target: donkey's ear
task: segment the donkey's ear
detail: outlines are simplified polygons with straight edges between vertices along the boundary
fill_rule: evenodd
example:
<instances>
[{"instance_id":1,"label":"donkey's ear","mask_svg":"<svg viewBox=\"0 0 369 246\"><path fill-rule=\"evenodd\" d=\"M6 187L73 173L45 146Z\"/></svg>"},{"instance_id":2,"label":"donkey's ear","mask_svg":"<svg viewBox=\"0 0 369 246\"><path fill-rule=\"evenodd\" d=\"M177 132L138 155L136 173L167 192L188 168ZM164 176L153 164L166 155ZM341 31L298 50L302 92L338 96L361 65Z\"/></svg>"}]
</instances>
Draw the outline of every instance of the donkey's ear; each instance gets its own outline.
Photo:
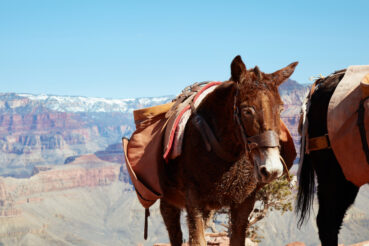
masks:
<instances>
[{"instance_id":1,"label":"donkey's ear","mask_svg":"<svg viewBox=\"0 0 369 246\"><path fill-rule=\"evenodd\" d=\"M254 72L257 77L259 81L261 81L263 77L263 75L259 68L257 67L259 66L255 66L254 68Z\"/></svg>"},{"instance_id":2,"label":"donkey's ear","mask_svg":"<svg viewBox=\"0 0 369 246\"><path fill-rule=\"evenodd\" d=\"M246 67L241 58L241 56L237 55L233 60L231 64L231 80L239 83L241 81L241 77L244 75L246 75L247 71Z\"/></svg>"},{"instance_id":3,"label":"donkey's ear","mask_svg":"<svg viewBox=\"0 0 369 246\"><path fill-rule=\"evenodd\" d=\"M274 82L276 86L278 86L282 84L284 82L291 76L295 69L298 64L298 62L294 62L284 68L281 69L271 74L273 82Z\"/></svg>"}]
</instances>

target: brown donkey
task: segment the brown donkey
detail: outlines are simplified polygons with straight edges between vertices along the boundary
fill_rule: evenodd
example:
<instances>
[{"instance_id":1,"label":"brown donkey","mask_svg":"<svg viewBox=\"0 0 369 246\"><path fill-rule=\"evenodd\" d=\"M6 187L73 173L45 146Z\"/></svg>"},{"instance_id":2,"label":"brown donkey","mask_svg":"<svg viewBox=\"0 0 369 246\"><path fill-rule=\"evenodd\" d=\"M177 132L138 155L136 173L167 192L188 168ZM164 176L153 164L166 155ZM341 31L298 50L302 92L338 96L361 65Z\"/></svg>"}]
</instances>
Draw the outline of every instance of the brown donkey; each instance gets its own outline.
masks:
<instances>
[{"instance_id":1,"label":"brown donkey","mask_svg":"<svg viewBox=\"0 0 369 246\"><path fill-rule=\"evenodd\" d=\"M180 210L186 208L189 231L189 245L206 245L204 234L206 220L213 210L226 206L230 208L231 233L230 238L231 245L244 245L246 229L248 224L248 217L254 206L256 189L282 175L283 169L279 151L280 113L283 107L283 103L279 95L278 88L293 72L298 62L296 62L271 74L266 74L260 71L258 67L247 70L240 56L236 56L231 65L231 79L221 84L204 99L192 115L185 130L182 155L166 164L160 172L161 178L161 186L164 192L160 205L161 213L168 231L171 244L177 246L182 244L182 232L180 226Z\"/></svg>"}]
</instances>

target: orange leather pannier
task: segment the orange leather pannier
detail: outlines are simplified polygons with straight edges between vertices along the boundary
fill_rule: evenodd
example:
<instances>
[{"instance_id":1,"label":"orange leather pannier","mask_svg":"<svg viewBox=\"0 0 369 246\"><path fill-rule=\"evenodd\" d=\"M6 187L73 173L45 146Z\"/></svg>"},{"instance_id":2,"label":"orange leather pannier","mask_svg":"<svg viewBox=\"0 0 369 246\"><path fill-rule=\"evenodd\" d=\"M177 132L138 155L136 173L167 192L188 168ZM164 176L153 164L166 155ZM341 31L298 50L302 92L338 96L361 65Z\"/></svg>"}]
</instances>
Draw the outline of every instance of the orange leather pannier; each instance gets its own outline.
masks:
<instances>
[{"instance_id":1,"label":"orange leather pannier","mask_svg":"<svg viewBox=\"0 0 369 246\"><path fill-rule=\"evenodd\" d=\"M164 165L164 160L162 156L163 150L163 139L165 127L167 122L167 118L165 118L165 113L172 107L173 103L169 103L134 111L134 118L136 126L136 130L132 135L130 140L123 138L123 146L127 168L133 184L136 190L139 200L143 207L148 208L158 199L162 196L162 190L159 182L159 165Z\"/></svg>"}]
</instances>

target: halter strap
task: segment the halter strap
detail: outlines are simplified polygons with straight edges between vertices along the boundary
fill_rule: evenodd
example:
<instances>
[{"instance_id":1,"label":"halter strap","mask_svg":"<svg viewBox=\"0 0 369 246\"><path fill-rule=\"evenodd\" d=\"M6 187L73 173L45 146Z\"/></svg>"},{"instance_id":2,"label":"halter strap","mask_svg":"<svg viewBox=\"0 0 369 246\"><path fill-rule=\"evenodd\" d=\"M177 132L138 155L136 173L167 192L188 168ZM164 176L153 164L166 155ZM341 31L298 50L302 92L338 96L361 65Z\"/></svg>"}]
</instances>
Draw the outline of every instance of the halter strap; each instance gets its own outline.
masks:
<instances>
[{"instance_id":1,"label":"halter strap","mask_svg":"<svg viewBox=\"0 0 369 246\"><path fill-rule=\"evenodd\" d=\"M215 136L212 130L206 121L203 117L196 113L192 119L193 124L197 129L200 133L202 137L206 147L206 148L209 153L212 149L216 154L216 155L222 159L227 162L233 162L235 161L239 158L225 151L224 150Z\"/></svg>"},{"instance_id":2,"label":"halter strap","mask_svg":"<svg viewBox=\"0 0 369 246\"><path fill-rule=\"evenodd\" d=\"M239 109L237 105L237 100L239 93L239 86L240 85L236 84L236 92L234 98L234 118L240 130L242 139L245 147L245 151L250 152L252 149L264 147L267 148L278 147L280 146L279 141L279 136L275 131L271 130L266 131L258 135L251 136L247 136L246 131L242 123L241 122L241 118Z\"/></svg>"}]
</instances>

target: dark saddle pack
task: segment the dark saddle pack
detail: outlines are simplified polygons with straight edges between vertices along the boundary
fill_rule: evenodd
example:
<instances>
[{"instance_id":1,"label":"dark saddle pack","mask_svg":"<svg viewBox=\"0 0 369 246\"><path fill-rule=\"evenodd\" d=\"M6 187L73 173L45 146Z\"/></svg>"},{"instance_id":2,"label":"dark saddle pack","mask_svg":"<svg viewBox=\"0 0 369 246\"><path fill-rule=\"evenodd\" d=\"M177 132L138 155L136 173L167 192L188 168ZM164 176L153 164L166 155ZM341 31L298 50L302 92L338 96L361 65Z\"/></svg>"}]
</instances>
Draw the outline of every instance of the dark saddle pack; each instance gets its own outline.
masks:
<instances>
[{"instance_id":1,"label":"dark saddle pack","mask_svg":"<svg viewBox=\"0 0 369 246\"><path fill-rule=\"evenodd\" d=\"M328 106L327 121L327 126L328 130L327 135L311 138L307 134L307 126L308 122L303 123L304 115L300 118L300 127L303 140L302 143L302 160L303 154L327 148L331 148L335 155L337 160L341 167L346 179L359 187L369 182L369 148L368 144L369 140L369 65L362 66L352 66L329 76L334 76L338 74L344 73L344 76L337 86L331 98ZM316 83L314 83L308 96L308 100L315 91Z\"/></svg>"},{"instance_id":2,"label":"dark saddle pack","mask_svg":"<svg viewBox=\"0 0 369 246\"><path fill-rule=\"evenodd\" d=\"M359 187L364 184L369 183L369 150L368 146L369 132L369 65L364 66L349 66L345 74L335 90L329 103L327 119L328 135L332 149L342 169L346 179L350 181Z\"/></svg>"}]
</instances>

